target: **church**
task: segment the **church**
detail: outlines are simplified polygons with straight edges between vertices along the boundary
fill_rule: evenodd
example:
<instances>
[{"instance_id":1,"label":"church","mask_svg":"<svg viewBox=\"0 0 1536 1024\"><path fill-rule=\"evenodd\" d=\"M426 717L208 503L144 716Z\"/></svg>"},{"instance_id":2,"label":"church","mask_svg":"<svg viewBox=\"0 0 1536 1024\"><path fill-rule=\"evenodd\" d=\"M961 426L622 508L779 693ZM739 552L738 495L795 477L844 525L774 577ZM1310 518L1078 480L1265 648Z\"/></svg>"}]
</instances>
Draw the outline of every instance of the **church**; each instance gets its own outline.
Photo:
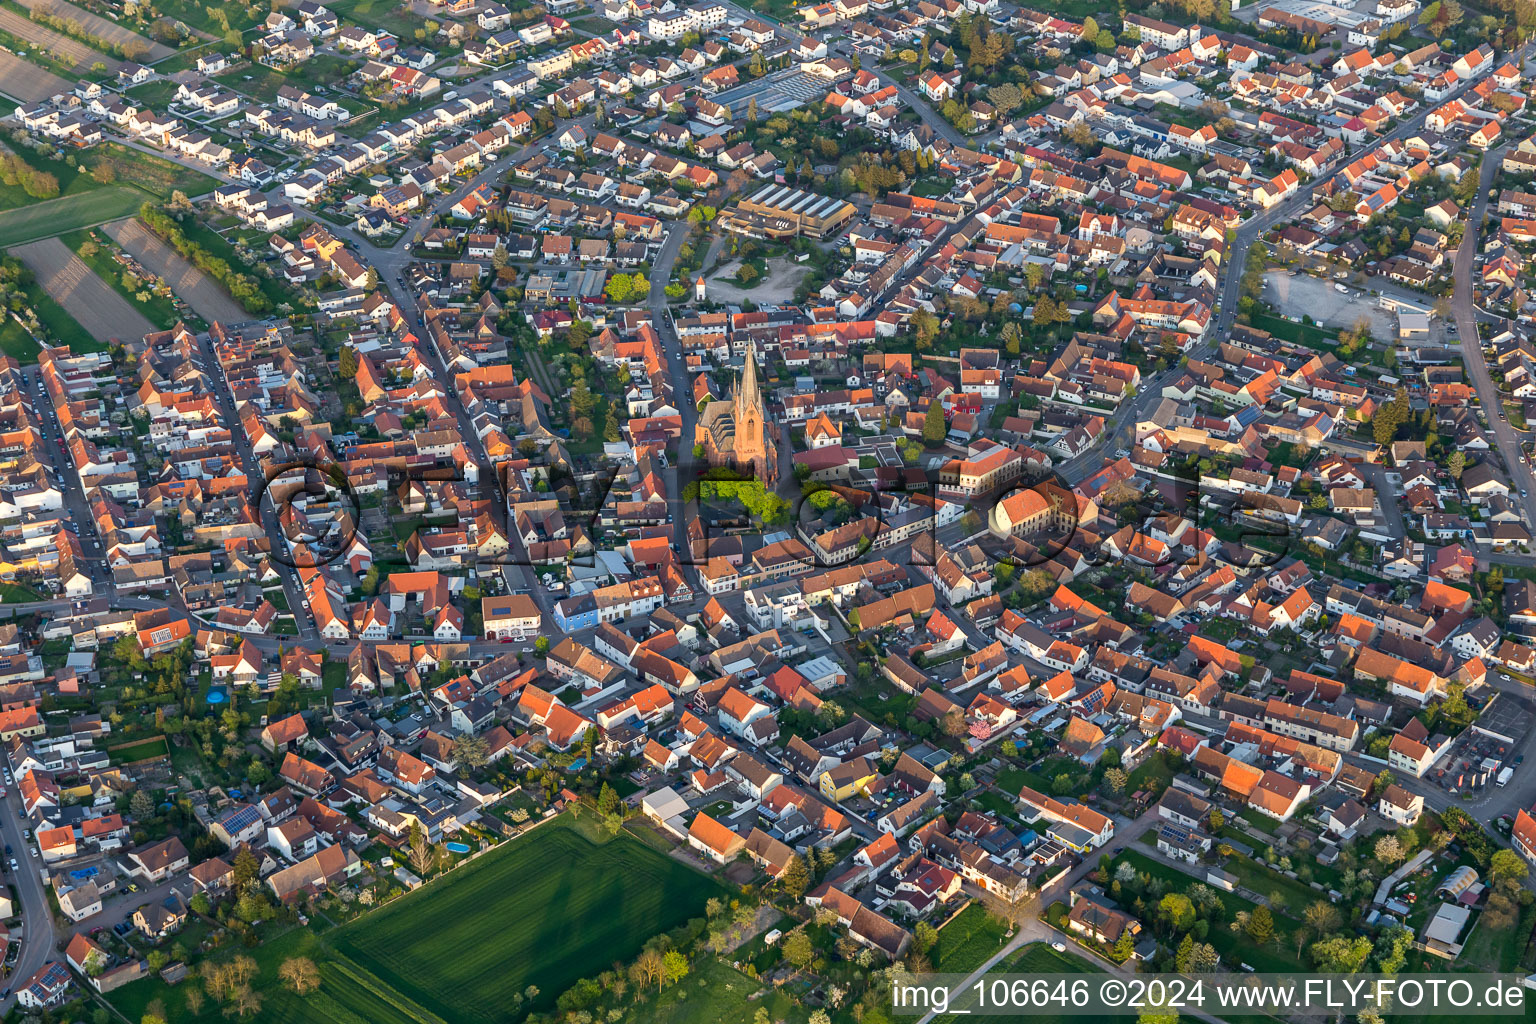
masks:
<instances>
[{"instance_id":1,"label":"church","mask_svg":"<svg viewBox=\"0 0 1536 1024\"><path fill-rule=\"evenodd\" d=\"M778 462L776 446L771 436L765 408L758 383L755 360L749 352L741 380L732 390L729 400L712 401L705 406L696 425L695 444L702 447L705 457L712 466L734 466L744 471L750 466L755 477L770 489L777 480Z\"/></svg>"}]
</instances>

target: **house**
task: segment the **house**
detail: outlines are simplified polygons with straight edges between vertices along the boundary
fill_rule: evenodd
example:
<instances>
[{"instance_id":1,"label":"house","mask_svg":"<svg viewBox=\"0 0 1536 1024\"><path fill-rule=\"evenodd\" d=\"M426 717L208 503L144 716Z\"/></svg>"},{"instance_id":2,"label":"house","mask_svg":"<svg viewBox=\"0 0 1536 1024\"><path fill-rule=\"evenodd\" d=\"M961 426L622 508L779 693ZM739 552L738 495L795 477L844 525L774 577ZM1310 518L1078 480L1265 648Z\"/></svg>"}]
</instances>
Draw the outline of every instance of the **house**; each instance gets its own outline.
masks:
<instances>
[{"instance_id":1,"label":"house","mask_svg":"<svg viewBox=\"0 0 1536 1024\"><path fill-rule=\"evenodd\" d=\"M722 865L730 861L746 847L746 840L736 833L709 815L701 812L695 818L688 829L688 844L703 855Z\"/></svg>"},{"instance_id":2,"label":"house","mask_svg":"<svg viewBox=\"0 0 1536 1024\"><path fill-rule=\"evenodd\" d=\"M1402 827L1411 827L1419 820L1424 808L1424 797L1411 793L1394 783L1386 787L1378 801L1378 811L1385 818Z\"/></svg>"},{"instance_id":3,"label":"house","mask_svg":"<svg viewBox=\"0 0 1536 1024\"><path fill-rule=\"evenodd\" d=\"M1067 915L1068 930L1100 945L1112 947L1118 943L1122 935L1128 933L1134 938L1141 933L1141 925L1134 917L1088 896L1080 897L1074 892L1073 897L1076 901Z\"/></svg>"},{"instance_id":4,"label":"house","mask_svg":"<svg viewBox=\"0 0 1536 1024\"><path fill-rule=\"evenodd\" d=\"M179 838L173 836L152 845L127 852L126 859L129 873L151 884L156 884L187 868L189 864L189 854Z\"/></svg>"}]
</instances>

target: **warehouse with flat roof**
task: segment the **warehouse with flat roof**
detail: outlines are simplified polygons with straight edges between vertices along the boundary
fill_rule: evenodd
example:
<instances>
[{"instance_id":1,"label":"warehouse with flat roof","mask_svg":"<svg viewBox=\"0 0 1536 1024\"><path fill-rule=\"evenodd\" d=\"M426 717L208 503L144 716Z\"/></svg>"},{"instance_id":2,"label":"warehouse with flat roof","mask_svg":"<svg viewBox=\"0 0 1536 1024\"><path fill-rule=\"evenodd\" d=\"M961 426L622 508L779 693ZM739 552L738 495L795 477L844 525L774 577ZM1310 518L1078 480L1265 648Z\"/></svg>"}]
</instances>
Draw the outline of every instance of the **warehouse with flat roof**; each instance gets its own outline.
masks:
<instances>
[{"instance_id":1,"label":"warehouse with flat roof","mask_svg":"<svg viewBox=\"0 0 1536 1024\"><path fill-rule=\"evenodd\" d=\"M751 237L774 239L790 238L800 235L815 239L823 239L833 235L855 215L855 207L845 200L811 193L783 185L773 184L764 187L752 195L744 198L724 215L725 227L735 233Z\"/></svg>"}]
</instances>

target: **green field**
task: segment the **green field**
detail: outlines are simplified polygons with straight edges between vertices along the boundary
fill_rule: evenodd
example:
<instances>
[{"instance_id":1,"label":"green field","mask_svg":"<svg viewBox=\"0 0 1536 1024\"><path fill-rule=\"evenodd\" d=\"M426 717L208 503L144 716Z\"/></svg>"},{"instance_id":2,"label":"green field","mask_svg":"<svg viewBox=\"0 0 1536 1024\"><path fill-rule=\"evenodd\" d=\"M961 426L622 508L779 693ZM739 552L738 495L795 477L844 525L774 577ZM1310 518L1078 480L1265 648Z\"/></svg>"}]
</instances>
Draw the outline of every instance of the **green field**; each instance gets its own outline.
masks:
<instances>
[{"instance_id":1,"label":"green field","mask_svg":"<svg viewBox=\"0 0 1536 1024\"><path fill-rule=\"evenodd\" d=\"M131 215L136 212L145 199L144 194L128 187L93 190L0 213L0 248L55 235Z\"/></svg>"},{"instance_id":2,"label":"green field","mask_svg":"<svg viewBox=\"0 0 1536 1024\"><path fill-rule=\"evenodd\" d=\"M456 1023L507 1021L506 993L537 985L544 1006L577 980L635 955L648 937L701 915L708 898L725 890L674 859L655 852L625 834L600 847L563 822L541 828L533 834L454 872L448 880L420 890L343 929L332 941L333 948L414 1001Z\"/></svg>"},{"instance_id":3,"label":"green field","mask_svg":"<svg viewBox=\"0 0 1536 1024\"><path fill-rule=\"evenodd\" d=\"M935 970L946 973L968 973L978 967L1004 946L1007 923L991 913L979 902L973 903L940 929L938 941L931 954L931 960Z\"/></svg>"},{"instance_id":4,"label":"green field","mask_svg":"<svg viewBox=\"0 0 1536 1024\"><path fill-rule=\"evenodd\" d=\"M63 161L48 158L30 149L0 144L0 151L9 150L22 158L27 164L36 169L54 175L60 185L60 196L73 196L92 191L101 187L89 174L83 174ZM10 185L0 184L0 211L31 205L40 201L27 194L20 184Z\"/></svg>"},{"instance_id":5,"label":"green field","mask_svg":"<svg viewBox=\"0 0 1536 1024\"><path fill-rule=\"evenodd\" d=\"M23 363L30 363L35 361L40 350L38 344L26 331L9 316L0 321L0 352L13 357Z\"/></svg>"},{"instance_id":6,"label":"green field","mask_svg":"<svg viewBox=\"0 0 1536 1024\"><path fill-rule=\"evenodd\" d=\"M308 928L296 928L253 950L228 949L228 957L238 952L249 953L259 964L259 974L253 986L263 993L264 1001L258 1019L265 1024L424 1024L393 999L381 998L346 974L324 946L325 937ZM111 993L110 1001L118 1011L132 1021L139 1021L156 999L164 1005L166 1020L212 1022L228 1020L218 1003L208 1000L199 1014L192 1014L184 1002L189 985L169 986L156 979L143 979ZM323 980L320 989L300 999L279 984L278 972L283 960L295 957L308 957L318 965Z\"/></svg>"},{"instance_id":7,"label":"green field","mask_svg":"<svg viewBox=\"0 0 1536 1024\"><path fill-rule=\"evenodd\" d=\"M280 1024L497 1024L517 1019L506 996L534 985L541 991L535 1007L545 1009L572 983L634 956L648 938L702 915L708 898L726 893L722 886L626 834L602 843L591 841L569 819L551 823L349 924L327 931L299 927L252 950L225 948L215 956L249 953L261 968L255 986L266 998L258 1020ZM172 987L148 978L111 993L111 1003L131 1021L139 1020L153 1000L162 1000L169 1020L211 1022L227 1019L212 1000L195 1016L184 1004L185 985ZM277 972L285 958L307 956L319 966L323 984L318 991L300 999L278 985ZM722 984L714 996L721 1006L743 1004L750 980L723 966L711 972ZM704 1020L680 1005L665 1019L683 1024Z\"/></svg>"},{"instance_id":8,"label":"green field","mask_svg":"<svg viewBox=\"0 0 1536 1024\"><path fill-rule=\"evenodd\" d=\"M111 141L90 149L80 157L80 165L92 169L105 165L111 168L112 182L103 183L60 160L53 160L27 148L16 150L31 166L54 175L61 186L59 198L39 201L27 195L22 186L0 186L0 248L83 228L134 213L147 197L165 200L177 189L193 197L208 193L218 184L217 180L196 170Z\"/></svg>"}]
</instances>

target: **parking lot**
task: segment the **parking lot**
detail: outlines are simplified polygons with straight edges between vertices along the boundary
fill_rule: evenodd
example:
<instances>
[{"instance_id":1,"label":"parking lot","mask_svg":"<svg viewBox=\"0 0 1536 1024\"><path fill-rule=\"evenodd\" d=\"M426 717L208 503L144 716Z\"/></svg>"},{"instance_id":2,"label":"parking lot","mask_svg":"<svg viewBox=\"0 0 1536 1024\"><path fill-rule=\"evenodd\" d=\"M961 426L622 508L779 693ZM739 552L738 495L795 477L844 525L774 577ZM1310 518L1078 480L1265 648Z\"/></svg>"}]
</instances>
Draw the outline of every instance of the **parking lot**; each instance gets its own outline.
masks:
<instances>
[{"instance_id":1,"label":"parking lot","mask_svg":"<svg viewBox=\"0 0 1536 1024\"><path fill-rule=\"evenodd\" d=\"M1508 766L1519 772L1523 756L1518 753L1518 746L1536 716L1528 705L1513 697L1501 694L1484 710L1477 723L1458 737L1445 760L1425 777L1452 795L1482 792L1495 785L1501 769Z\"/></svg>"},{"instance_id":2,"label":"parking lot","mask_svg":"<svg viewBox=\"0 0 1536 1024\"><path fill-rule=\"evenodd\" d=\"M1338 291L1334 280L1278 271L1266 273L1263 297L1275 305L1281 314L1290 317L1308 316L1325 327L1352 328L1362 316L1370 320L1374 337L1383 343L1395 338L1397 328L1395 315L1379 306L1374 296L1364 293L1354 284L1347 284L1349 294Z\"/></svg>"}]
</instances>

